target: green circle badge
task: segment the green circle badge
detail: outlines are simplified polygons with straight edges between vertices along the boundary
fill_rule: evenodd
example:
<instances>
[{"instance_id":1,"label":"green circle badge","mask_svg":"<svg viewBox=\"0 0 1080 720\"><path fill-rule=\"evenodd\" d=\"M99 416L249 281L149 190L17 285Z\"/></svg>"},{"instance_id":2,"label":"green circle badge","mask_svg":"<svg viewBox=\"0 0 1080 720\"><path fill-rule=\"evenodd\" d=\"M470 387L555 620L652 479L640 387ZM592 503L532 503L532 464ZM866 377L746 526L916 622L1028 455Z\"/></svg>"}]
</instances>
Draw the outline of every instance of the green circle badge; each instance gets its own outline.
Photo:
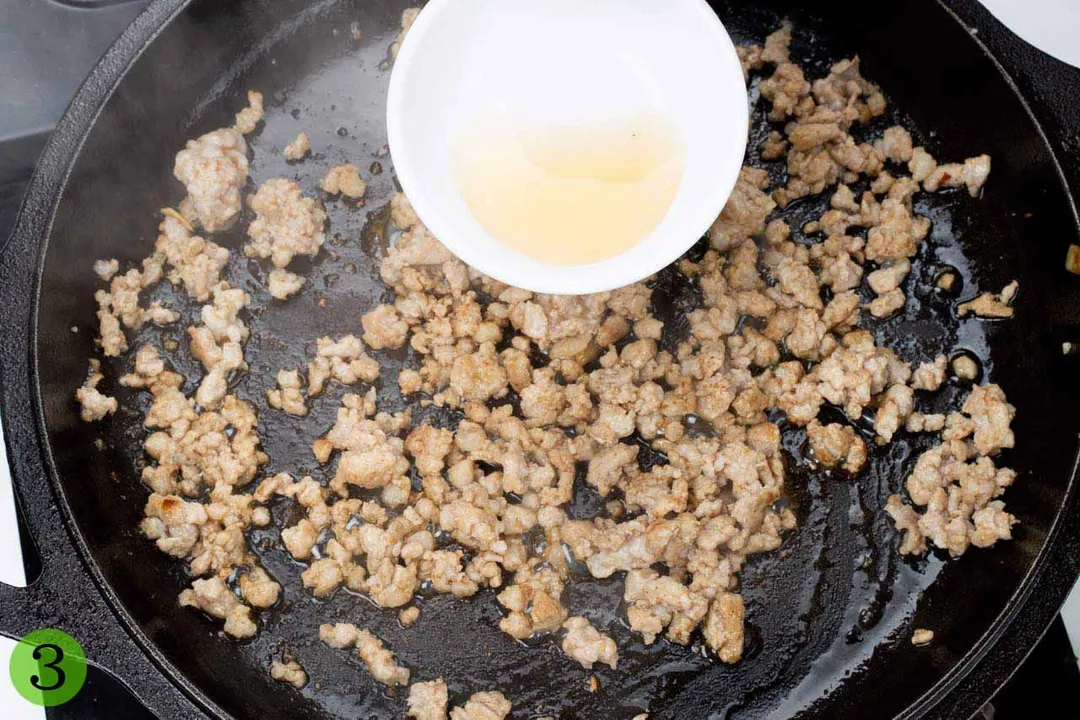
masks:
<instances>
[{"instance_id":1,"label":"green circle badge","mask_svg":"<svg viewBox=\"0 0 1080 720\"><path fill-rule=\"evenodd\" d=\"M32 632L21 638L11 655L9 667L12 684L21 696L33 704L48 707L60 705L69 701L79 692L85 682L87 671L85 654L77 641L67 633L53 629L41 629Z\"/></svg>"}]
</instances>

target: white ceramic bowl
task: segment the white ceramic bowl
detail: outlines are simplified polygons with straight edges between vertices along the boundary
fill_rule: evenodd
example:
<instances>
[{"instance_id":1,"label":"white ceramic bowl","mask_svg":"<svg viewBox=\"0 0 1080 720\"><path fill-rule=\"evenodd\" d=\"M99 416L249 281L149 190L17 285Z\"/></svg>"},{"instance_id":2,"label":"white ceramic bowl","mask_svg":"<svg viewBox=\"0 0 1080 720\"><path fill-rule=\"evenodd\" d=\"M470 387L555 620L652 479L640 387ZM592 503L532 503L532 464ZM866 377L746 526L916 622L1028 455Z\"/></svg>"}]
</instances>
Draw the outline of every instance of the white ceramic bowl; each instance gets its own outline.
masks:
<instances>
[{"instance_id":1,"label":"white ceramic bowl","mask_svg":"<svg viewBox=\"0 0 1080 720\"><path fill-rule=\"evenodd\" d=\"M674 261L704 234L729 198L743 161L748 129L748 108L744 78L733 43L716 15L704 0L431 0L413 24L398 54L390 84L387 115L389 143L399 182L421 220L448 248L469 265L509 285L544 293L577 294L607 290L639 281ZM496 113L538 125L588 125L646 115L662 117L680 133L686 158L683 179L665 219L642 241L616 257L586 265L552 265L534 260L493 239L474 217L456 185L453 169L453 144L467 124Z\"/></svg>"}]
</instances>

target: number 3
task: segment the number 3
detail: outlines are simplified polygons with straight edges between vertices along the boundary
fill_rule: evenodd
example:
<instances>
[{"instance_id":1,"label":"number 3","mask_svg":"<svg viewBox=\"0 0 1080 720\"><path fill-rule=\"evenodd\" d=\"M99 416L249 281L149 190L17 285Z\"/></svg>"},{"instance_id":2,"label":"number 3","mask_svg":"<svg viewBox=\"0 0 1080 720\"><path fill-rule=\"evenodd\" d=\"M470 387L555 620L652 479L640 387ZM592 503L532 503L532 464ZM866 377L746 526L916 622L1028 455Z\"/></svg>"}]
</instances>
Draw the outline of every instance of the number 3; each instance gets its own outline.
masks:
<instances>
[{"instance_id":1,"label":"number 3","mask_svg":"<svg viewBox=\"0 0 1080 720\"><path fill-rule=\"evenodd\" d=\"M60 688L65 684L66 679L66 675L63 669L59 665L63 660L65 656L63 650L57 644L47 643L38 646L34 648L32 656L35 660L42 660L42 650L47 649L53 651L54 657L50 662L41 664L42 667L51 669L55 673L56 678L54 683L47 685L41 683L41 678L37 675L31 675L30 680L31 684L37 689L41 691L46 692Z\"/></svg>"}]
</instances>

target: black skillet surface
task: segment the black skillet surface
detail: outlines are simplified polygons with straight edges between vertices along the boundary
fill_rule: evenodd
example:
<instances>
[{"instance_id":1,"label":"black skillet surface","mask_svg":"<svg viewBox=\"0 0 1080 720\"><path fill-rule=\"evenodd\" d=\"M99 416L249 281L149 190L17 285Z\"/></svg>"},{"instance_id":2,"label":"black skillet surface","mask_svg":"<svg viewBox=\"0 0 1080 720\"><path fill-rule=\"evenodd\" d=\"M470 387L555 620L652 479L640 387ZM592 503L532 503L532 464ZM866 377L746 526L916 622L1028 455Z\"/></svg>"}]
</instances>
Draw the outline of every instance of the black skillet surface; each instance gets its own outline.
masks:
<instances>
[{"instance_id":1,"label":"black skillet surface","mask_svg":"<svg viewBox=\"0 0 1080 720\"><path fill-rule=\"evenodd\" d=\"M72 628L92 657L127 681L147 705L164 717L197 714L191 700L213 714L261 717L361 716L402 710L402 697L387 698L358 664L314 641L318 622L347 619L376 629L420 679L444 674L457 698L487 686L504 688L522 716L632 717L653 697L652 717L787 714L809 706L815 716L841 717L921 712L952 690L933 712L950 718L976 709L1035 640L1075 576L1075 527L1053 526L1068 496L1077 419L1060 411L1063 399L1075 396L1046 318L1048 289L1058 281L1064 246L1076 235L1076 221L1049 149L1020 101L975 42L936 4L916 3L861 22L843 7L791 15L800 27L793 54L816 76L834 59L854 52L937 157L964 157L984 150L994 155L995 170L981 202L956 193L922 200L919 209L934 220L933 242L916 260L905 314L873 328L908 360L927 359L939 348L974 351L1018 407L1018 448L1007 458L1023 475L1006 498L1021 520L1015 541L949 564L936 557L913 563L898 559L889 525L876 511L926 443L909 438L878 455L857 484L811 473L793 460L788 483L801 526L776 555L755 559L742 575L751 628L747 659L734 667L713 664L692 650L659 644L647 650L617 623L613 631L626 651L618 672L599 671L600 693L585 690L587 674L544 643L525 650L493 627L499 613L490 597L428 599L420 623L405 634L393 616L344 591L321 604L299 593L299 567L273 546L262 553L265 564L284 583L287 611L263 615L264 633L245 645L218 637L217 625L174 604L188 578L135 530L145 492L138 484L140 399L119 393L128 410L102 427L79 424L70 400L92 351L92 258L142 258L156 236L156 208L177 202L180 188L170 179L172 156L186 138L229 122L247 87L263 89L271 108L254 144L253 180L295 175L309 193L324 169L343 161L383 164L363 209L328 203L334 240L315 261L306 293L283 305L270 302L257 278L267 269L235 259L228 278L267 306L251 319L256 331L246 350L253 372L235 390L258 405L272 470L315 471L309 441L331 424L336 398L322 398L304 423L265 409L262 393L277 368L297 366L314 337L355 329L360 312L386 295L376 278L378 254L387 241L383 206L392 190L392 167L377 151L385 143L381 107L389 72L380 67L402 4L324 2L299 10L301 3L198 3L172 21L124 76L95 122L94 113L137 52L181 2L153 4L108 56L62 123L36 180L3 270L6 322L3 359L5 406L18 486L44 557L44 576L28 593L0 590L5 630L17 634L40 624ZM934 294L928 281L943 262L962 270L964 298L1019 277L1023 287L1016 321L986 325L952 320L953 299ZM618 604L619 584L587 580L576 585L571 606L609 624ZM761 39L786 7L749 10L721 2L719 11L738 40ZM268 678L264 668L287 647L315 679L300 695ZM66 519L107 601L152 659L148 663L116 625L66 544L60 518ZM663 276L657 288L657 308L677 331L679 306L694 289ZM280 161L280 148L301 128L311 135L317 156L295 167ZM932 627L938 639L928 650L910 647L912 627ZM39 296L31 293L37 248L43 248ZM383 408L400 403L390 383L378 389ZM60 496L59 511L51 507L46 466ZM997 653L964 678L998 638ZM791 431L788 445L796 458L803 436ZM274 507L276 527L289 520L285 505ZM801 218L821 211L809 201L795 211ZM181 351L178 369L192 374L196 368ZM243 239L235 232L223 241L236 250ZM586 513L590 500L583 492L575 509ZM353 21L365 32L361 42L350 33Z\"/></svg>"}]
</instances>

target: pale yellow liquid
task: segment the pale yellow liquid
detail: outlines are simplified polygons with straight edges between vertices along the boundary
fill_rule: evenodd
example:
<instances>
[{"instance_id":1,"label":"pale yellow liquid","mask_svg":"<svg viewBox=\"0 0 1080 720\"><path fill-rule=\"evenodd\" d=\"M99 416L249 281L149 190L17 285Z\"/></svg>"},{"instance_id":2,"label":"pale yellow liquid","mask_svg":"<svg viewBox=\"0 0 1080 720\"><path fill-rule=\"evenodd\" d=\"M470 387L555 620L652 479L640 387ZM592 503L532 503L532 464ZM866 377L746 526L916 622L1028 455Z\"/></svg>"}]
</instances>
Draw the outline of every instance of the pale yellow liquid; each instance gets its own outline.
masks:
<instances>
[{"instance_id":1,"label":"pale yellow liquid","mask_svg":"<svg viewBox=\"0 0 1080 720\"><path fill-rule=\"evenodd\" d=\"M522 130L495 123L478 123L467 128L454 147L454 169L457 186L475 218L494 239L536 260L555 265L580 265L612 258L639 243L658 226L670 208L684 173L684 156L680 137L673 126L652 117L588 127L553 127Z\"/></svg>"}]
</instances>

